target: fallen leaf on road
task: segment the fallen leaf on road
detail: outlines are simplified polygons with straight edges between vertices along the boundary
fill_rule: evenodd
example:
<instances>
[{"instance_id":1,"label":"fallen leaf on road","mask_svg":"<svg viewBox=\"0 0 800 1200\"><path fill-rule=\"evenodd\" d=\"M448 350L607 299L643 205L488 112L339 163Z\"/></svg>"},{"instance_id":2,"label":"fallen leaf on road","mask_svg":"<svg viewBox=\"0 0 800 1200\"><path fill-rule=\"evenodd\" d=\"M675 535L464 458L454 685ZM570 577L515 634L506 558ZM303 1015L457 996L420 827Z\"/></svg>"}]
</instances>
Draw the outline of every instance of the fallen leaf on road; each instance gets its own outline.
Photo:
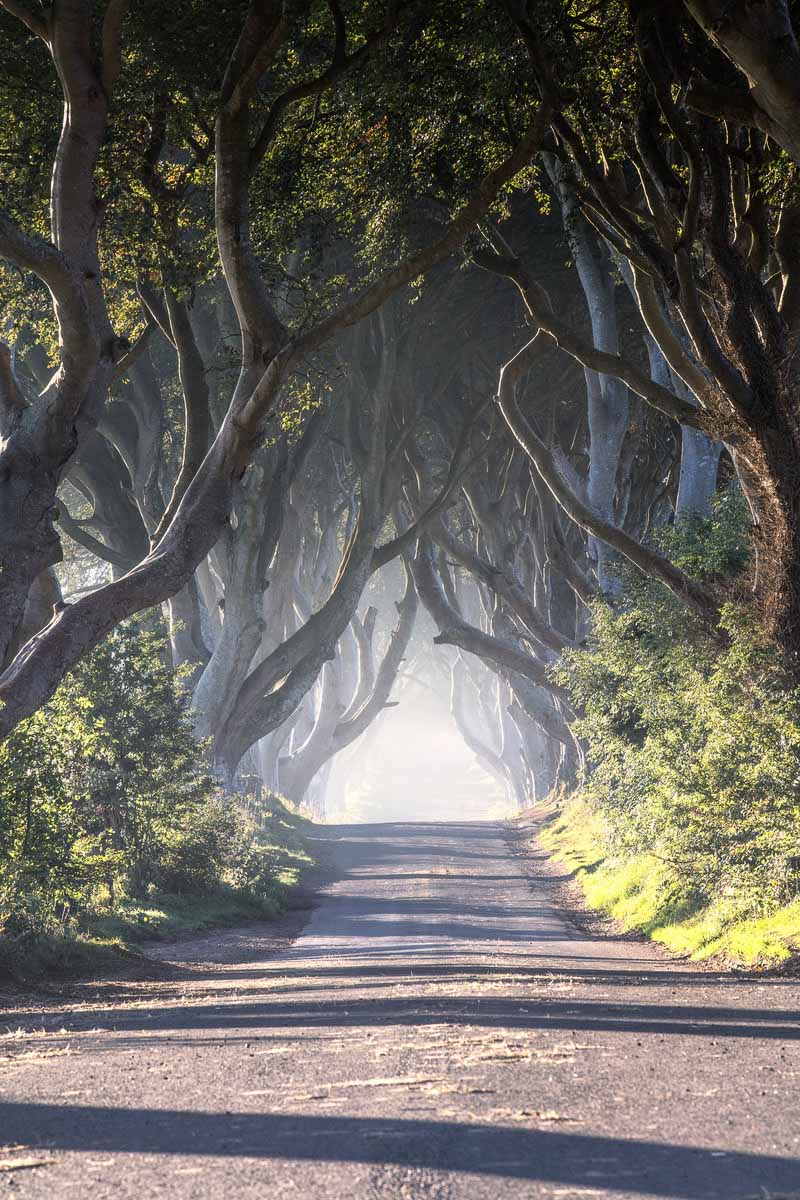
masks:
<instances>
[{"instance_id":1,"label":"fallen leaf on road","mask_svg":"<svg viewBox=\"0 0 800 1200\"><path fill-rule=\"evenodd\" d=\"M762 1189L757 1195L753 1195L743 1198L743 1200L800 1200L800 1192L786 1193L772 1193Z\"/></svg>"},{"instance_id":2,"label":"fallen leaf on road","mask_svg":"<svg viewBox=\"0 0 800 1200\"><path fill-rule=\"evenodd\" d=\"M14 1030L7 1028L7 1032L3 1036L3 1040L24 1040L34 1037L41 1037L64 1036L71 1032L65 1027L57 1029L47 1029L43 1027L36 1029L18 1028Z\"/></svg>"},{"instance_id":3,"label":"fallen leaf on road","mask_svg":"<svg viewBox=\"0 0 800 1200\"><path fill-rule=\"evenodd\" d=\"M421 1076L408 1076L406 1077L380 1077L371 1079L334 1082L325 1085L328 1089L337 1088L382 1087L409 1086L416 1086L441 1082L441 1077Z\"/></svg>"},{"instance_id":4,"label":"fallen leaf on road","mask_svg":"<svg viewBox=\"0 0 800 1200\"><path fill-rule=\"evenodd\" d=\"M499 1062L506 1062L522 1060L527 1061L534 1061L552 1065L566 1064L574 1061L574 1057L565 1052L553 1051L539 1051L531 1049L516 1049L497 1047L497 1048L484 1051L464 1059L465 1065L474 1065L480 1062L492 1061Z\"/></svg>"},{"instance_id":5,"label":"fallen leaf on road","mask_svg":"<svg viewBox=\"0 0 800 1200\"><path fill-rule=\"evenodd\" d=\"M436 1083L438 1084L424 1086L425 1095L464 1094L495 1094L494 1089L467 1086L456 1083Z\"/></svg>"},{"instance_id":6,"label":"fallen leaf on road","mask_svg":"<svg viewBox=\"0 0 800 1200\"><path fill-rule=\"evenodd\" d=\"M74 1053L72 1047L68 1046L37 1049L33 1049L14 1054L0 1055L0 1064L14 1065L19 1064L25 1065L33 1063L46 1061L55 1057L69 1056Z\"/></svg>"},{"instance_id":7,"label":"fallen leaf on road","mask_svg":"<svg viewBox=\"0 0 800 1200\"><path fill-rule=\"evenodd\" d=\"M549 1110L513 1110L500 1108L491 1110L488 1116L494 1121L508 1120L515 1121L535 1121L541 1123L570 1122L576 1119L555 1111Z\"/></svg>"},{"instance_id":8,"label":"fallen leaf on road","mask_svg":"<svg viewBox=\"0 0 800 1200\"><path fill-rule=\"evenodd\" d=\"M552 1190L547 1193L547 1197L567 1197L572 1200L576 1197L599 1196L608 1196L607 1190L589 1189L577 1187L572 1187L567 1189ZM758 1199L763 1200L763 1198Z\"/></svg>"},{"instance_id":9,"label":"fallen leaf on road","mask_svg":"<svg viewBox=\"0 0 800 1200\"><path fill-rule=\"evenodd\" d=\"M28 1158L26 1159L13 1159L0 1160L0 1172L8 1172L17 1170L32 1169L48 1165L54 1162L54 1159L38 1159Z\"/></svg>"}]
</instances>

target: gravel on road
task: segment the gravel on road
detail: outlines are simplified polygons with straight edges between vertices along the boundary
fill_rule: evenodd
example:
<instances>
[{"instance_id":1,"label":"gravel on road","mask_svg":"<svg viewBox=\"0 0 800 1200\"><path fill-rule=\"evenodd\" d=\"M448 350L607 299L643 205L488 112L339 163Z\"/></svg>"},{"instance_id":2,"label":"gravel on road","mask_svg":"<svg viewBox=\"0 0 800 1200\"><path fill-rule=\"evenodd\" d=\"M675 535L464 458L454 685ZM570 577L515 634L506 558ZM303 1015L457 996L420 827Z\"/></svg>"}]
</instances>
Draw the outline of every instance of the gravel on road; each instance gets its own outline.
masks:
<instances>
[{"instance_id":1,"label":"gravel on road","mask_svg":"<svg viewBox=\"0 0 800 1200\"><path fill-rule=\"evenodd\" d=\"M800 1199L800 989L797 979L736 975L672 960L652 946L573 923L549 884L559 872L540 863L532 877L524 854L510 852L507 829L497 823L426 823L319 827L317 835L332 872L311 913L292 913L283 927L257 926L203 936L159 950L164 976L84 987L64 1001L17 999L0 1019L0 1193L39 1200L75 1196L96 1200L200 1200L221 1197L303 1200L498 1200L679 1198L685 1200Z\"/></svg>"}]
</instances>

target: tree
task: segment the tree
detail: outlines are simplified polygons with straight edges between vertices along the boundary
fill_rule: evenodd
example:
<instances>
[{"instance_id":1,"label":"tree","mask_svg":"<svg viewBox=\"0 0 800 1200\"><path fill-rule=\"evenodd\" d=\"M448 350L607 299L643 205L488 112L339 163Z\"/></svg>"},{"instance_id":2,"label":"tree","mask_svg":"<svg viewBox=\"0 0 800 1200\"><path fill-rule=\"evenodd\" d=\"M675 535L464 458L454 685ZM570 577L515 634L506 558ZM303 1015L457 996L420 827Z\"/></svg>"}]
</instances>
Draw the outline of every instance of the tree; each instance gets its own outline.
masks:
<instances>
[{"instance_id":1,"label":"tree","mask_svg":"<svg viewBox=\"0 0 800 1200\"><path fill-rule=\"evenodd\" d=\"M24 647L0 678L0 730L4 734L47 699L66 672L121 619L179 593L219 538L230 513L233 497L288 380L333 336L367 316L389 296L454 252L503 189L527 164L541 134L534 107L525 104L520 115L524 132L505 148L443 231L425 246L412 250L364 287L347 289L339 301L304 328L293 329L279 316L278 289L265 278L251 234L251 185L261 165L279 145L284 126L309 113L309 103L333 91L342 78L360 71L385 43L403 51L420 44L407 11L390 9L371 25L372 10L357 5L347 18L337 5L316 10L310 26L293 6L254 3L245 11L233 44L215 62L222 79L214 97L202 97L214 120L214 219L220 266L234 306L241 338L239 375L214 441L195 472L182 468L165 525L157 531L151 551L130 571L58 612L46 629ZM127 344L113 332L99 247L98 164L108 128L108 98L119 79L126 28L124 3L110 2L98 31L89 0L67 0L45 18L20 3L2 5L48 48L61 83L66 117L54 160L49 240L28 232L8 214L0 221L0 253L15 266L36 276L52 293L60 362L49 390L27 404L5 355L2 377L3 472L2 610L0 644L4 654L16 631L34 581L59 555L53 524L57 486L83 435L97 426L114 371L126 363ZM156 137L152 151L161 168L174 175L173 158L162 161L163 143ZM191 460L195 441L188 435L184 445ZM99 60L94 49L96 33L102 46Z\"/></svg>"},{"instance_id":2,"label":"tree","mask_svg":"<svg viewBox=\"0 0 800 1200\"><path fill-rule=\"evenodd\" d=\"M570 777L583 757L572 706L552 667L588 635L595 596L617 591L619 558L660 583L713 632L728 585L676 562L658 528L709 513L719 477L737 473L755 528L750 584L764 630L776 632L793 664L800 590L795 480L797 355L795 15L791 8L627 0L385 5L323 2L161 6L67 0L45 18L23 0L0 0L6 41L8 202L0 227L9 346L2 358L0 592L0 736L42 703L79 659L131 612L164 606L174 663L190 668L196 724L228 778L260 748L266 777L302 797L389 699L400 661L421 635L410 614L418 598L450 671L453 712L469 741L518 797L539 778ZM56 593L57 531L105 564L101 587ZM397 629L372 629L369 608L382 584L376 573L397 559L410 570ZM492 676L485 731L474 722L475 681ZM29 151L33 137L52 155L52 182ZM48 56L56 70L36 89Z\"/></svg>"},{"instance_id":3,"label":"tree","mask_svg":"<svg viewBox=\"0 0 800 1200\"><path fill-rule=\"evenodd\" d=\"M752 586L766 626L773 628L794 662L800 621L800 563L795 480L800 445L797 439L797 275L791 230L797 214L796 144L790 131L797 112L789 79L798 56L790 6L780 3L757 15L748 5L638 3L563 10L546 2L514 6L514 16L542 102L549 107L550 148L583 216L629 270L642 321L673 378L665 385L626 354L604 350L570 330L543 289L496 238L484 264L505 273L520 289L535 325L587 368L624 382L647 403L685 426L695 426L730 449L753 516L755 546ZM535 351L535 339L505 371L504 415L567 512L714 620L714 598L659 556L648 558L593 506L575 502L575 489L514 409L514 381Z\"/></svg>"}]
</instances>

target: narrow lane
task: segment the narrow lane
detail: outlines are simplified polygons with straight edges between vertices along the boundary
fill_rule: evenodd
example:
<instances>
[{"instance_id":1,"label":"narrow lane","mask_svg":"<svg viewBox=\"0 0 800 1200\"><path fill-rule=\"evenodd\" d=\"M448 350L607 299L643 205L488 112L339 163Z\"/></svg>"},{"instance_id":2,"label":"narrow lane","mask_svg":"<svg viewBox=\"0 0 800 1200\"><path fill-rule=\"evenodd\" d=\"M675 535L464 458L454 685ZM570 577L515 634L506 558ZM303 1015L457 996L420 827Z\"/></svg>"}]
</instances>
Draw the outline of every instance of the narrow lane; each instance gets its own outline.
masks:
<instances>
[{"instance_id":1,"label":"narrow lane","mask_svg":"<svg viewBox=\"0 0 800 1200\"><path fill-rule=\"evenodd\" d=\"M5 1159L43 1164L6 1173L10 1195L50 1198L81 1192L89 1197L297 1197L329 1200L390 1197L481 1198L669 1197L717 1200L800 1194L800 989L795 981L719 975L677 963L633 941L582 936L527 878L497 824L424 824L337 826L321 832L339 873L293 946L269 959L257 937L234 961L192 964L177 992L146 984L116 1005L82 1005L41 1018L19 1013L0 1023L30 1031L7 1039L4 1051L0 1143L17 1147Z\"/></svg>"}]
</instances>

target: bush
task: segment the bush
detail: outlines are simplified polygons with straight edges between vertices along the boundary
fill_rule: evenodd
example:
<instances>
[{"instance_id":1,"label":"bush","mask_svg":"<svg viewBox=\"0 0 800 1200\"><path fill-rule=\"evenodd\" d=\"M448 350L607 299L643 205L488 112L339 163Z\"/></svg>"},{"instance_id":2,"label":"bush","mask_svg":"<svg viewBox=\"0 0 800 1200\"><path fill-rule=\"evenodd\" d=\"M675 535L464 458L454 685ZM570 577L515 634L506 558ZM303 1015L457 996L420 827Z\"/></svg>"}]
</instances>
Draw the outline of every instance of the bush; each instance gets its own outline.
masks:
<instances>
[{"instance_id":1,"label":"bush","mask_svg":"<svg viewBox=\"0 0 800 1200\"><path fill-rule=\"evenodd\" d=\"M267 892L265 859L252 848L252 825L231 799L219 793L205 767L178 678L166 667L163 638L132 621L117 630L71 674L47 706L20 726L0 748L0 934L11 940L38 934L61 936L78 925L87 913L114 906L123 897L135 898L162 892L201 896L220 888L240 887L256 895Z\"/></svg>"},{"instance_id":2,"label":"bush","mask_svg":"<svg viewBox=\"0 0 800 1200\"><path fill-rule=\"evenodd\" d=\"M222 881L239 890L257 893L263 857L253 842L254 832L252 824L231 797L218 792L193 810L184 814L173 826L171 833L165 840L157 881L164 890L180 895L207 895L218 882Z\"/></svg>"},{"instance_id":3,"label":"bush","mask_svg":"<svg viewBox=\"0 0 800 1200\"><path fill-rule=\"evenodd\" d=\"M586 789L604 819L610 849L621 861L648 852L666 863L685 892L707 898L735 896L740 907L767 913L800 891L800 690L786 678L779 656L744 607L731 602L723 605L718 637L707 629L661 586L623 569L621 596L612 604L595 604L588 648L566 654L556 673L584 714L577 731L587 744L590 769ZM680 566L729 589L745 562L746 520L741 499L734 493L719 498L711 521L694 520L660 533L660 543Z\"/></svg>"}]
</instances>

